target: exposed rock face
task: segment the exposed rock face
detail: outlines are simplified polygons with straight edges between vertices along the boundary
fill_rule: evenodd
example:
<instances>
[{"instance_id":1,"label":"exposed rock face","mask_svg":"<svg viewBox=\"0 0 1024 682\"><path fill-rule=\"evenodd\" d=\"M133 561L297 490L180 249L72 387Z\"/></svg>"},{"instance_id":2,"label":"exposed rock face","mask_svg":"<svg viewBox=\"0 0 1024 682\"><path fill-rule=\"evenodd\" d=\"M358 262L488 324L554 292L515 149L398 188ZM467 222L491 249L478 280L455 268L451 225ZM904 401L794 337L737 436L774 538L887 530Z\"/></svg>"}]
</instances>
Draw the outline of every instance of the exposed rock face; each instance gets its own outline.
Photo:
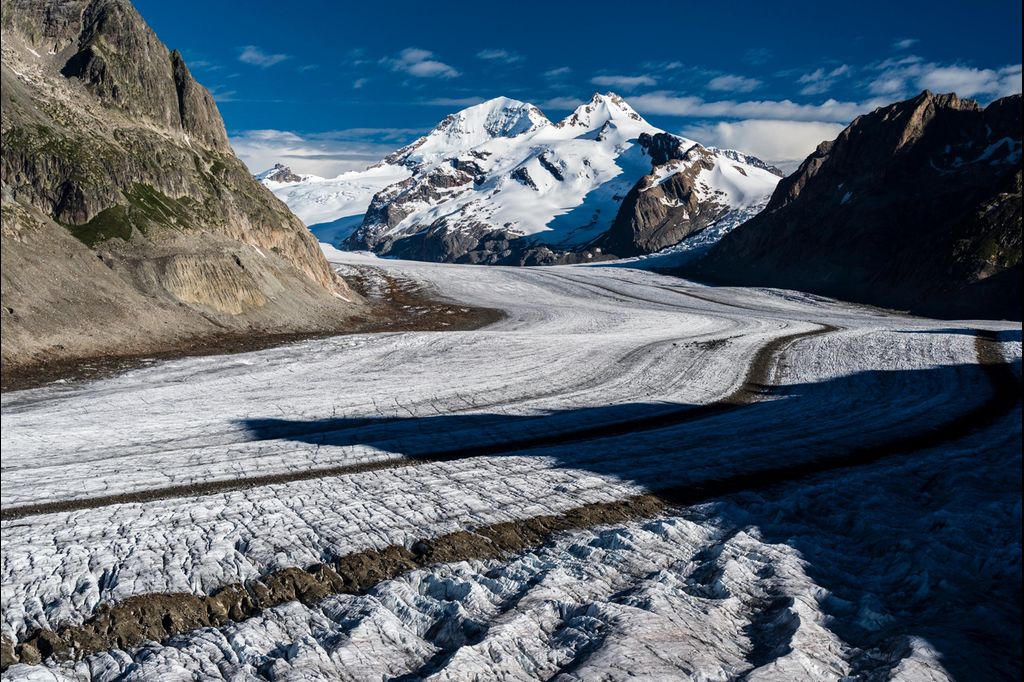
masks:
<instances>
[{"instance_id":1,"label":"exposed rock face","mask_svg":"<svg viewBox=\"0 0 1024 682\"><path fill-rule=\"evenodd\" d=\"M725 192L711 187L709 174L715 173L717 164L732 165L732 170L747 178L756 173L761 176L766 191L770 191L777 170L758 159L730 150L711 149L667 133L646 134L639 135L638 142L652 159L651 173L641 178L626 195L610 230L596 243L606 252L625 257L654 252L676 244L726 216L737 204Z\"/></svg>"},{"instance_id":2,"label":"exposed rock face","mask_svg":"<svg viewBox=\"0 0 1024 682\"><path fill-rule=\"evenodd\" d=\"M56 359L167 350L204 335L236 332L321 331L343 325L360 301L331 270L309 232L271 193L254 180L230 149L222 121L210 93L193 79L180 54L167 50L127 0L3 0L2 11L2 233L3 365L29 365Z\"/></svg>"},{"instance_id":3,"label":"exposed rock face","mask_svg":"<svg viewBox=\"0 0 1024 682\"><path fill-rule=\"evenodd\" d=\"M915 98L888 106L859 117L832 142L823 143L793 174L780 182L765 211L727 235L690 274L724 283L785 287L942 317L1001 317L1021 319L1021 95L1000 99L983 109L974 101L925 92Z\"/></svg>"},{"instance_id":4,"label":"exposed rock face","mask_svg":"<svg viewBox=\"0 0 1024 682\"><path fill-rule=\"evenodd\" d=\"M302 181L303 177L292 172L291 168L280 163L276 163L271 169L254 177L258 180L282 183L294 183Z\"/></svg>"},{"instance_id":5,"label":"exposed rock face","mask_svg":"<svg viewBox=\"0 0 1024 682\"><path fill-rule=\"evenodd\" d=\"M714 158L708 150L695 144L685 150L681 138L665 133L659 133L653 136L643 134L638 141L652 158L652 172L639 180L624 199L612 227L600 241L602 248L621 257L654 252L679 242L723 216L730 209L725 201L718 201L712 196L706 198L698 187L700 170L714 170Z\"/></svg>"},{"instance_id":6,"label":"exposed rock face","mask_svg":"<svg viewBox=\"0 0 1024 682\"><path fill-rule=\"evenodd\" d=\"M681 138L665 133L658 133L654 135L643 134L638 138L638 142L647 152L651 159L652 167L661 166L671 161L683 159L689 145Z\"/></svg>"}]
</instances>

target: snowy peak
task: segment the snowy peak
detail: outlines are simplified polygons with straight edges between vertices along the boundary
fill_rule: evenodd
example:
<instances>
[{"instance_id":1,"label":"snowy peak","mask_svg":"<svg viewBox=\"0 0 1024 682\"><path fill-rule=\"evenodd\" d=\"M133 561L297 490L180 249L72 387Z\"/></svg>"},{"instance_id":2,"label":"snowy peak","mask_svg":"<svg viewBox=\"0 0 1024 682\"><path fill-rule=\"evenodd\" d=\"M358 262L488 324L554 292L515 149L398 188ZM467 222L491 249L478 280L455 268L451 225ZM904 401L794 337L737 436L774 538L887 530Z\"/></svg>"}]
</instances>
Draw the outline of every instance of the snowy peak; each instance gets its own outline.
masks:
<instances>
[{"instance_id":1,"label":"snowy peak","mask_svg":"<svg viewBox=\"0 0 1024 682\"><path fill-rule=\"evenodd\" d=\"M625 100L616 94L610 92L605 94L595 93L590 101L578 107L573 113L557 124L559 128L565 128L583 131L590 131L600 128L610 121L620 126L652 128Z\"/></svg>"},{"instance_id":2,"label":"snowy peak","mask_svg":"<svg viewBox=\"0 0 1024 682\"><path fill-rule=\"evenodd\" d=\"M767 163L759 158L731 149L725 149L714 147L709 147L708 150L714 154L739 163L748 165L765 170L781 178L785 176L784 172L775 166Z\"/></svg>"},{"instance_id":3,"label":"snowy peak","mask_svg":"<svg viewBox=\"0 0 1024 682\"><path fill-rule=\"evenodd\" d=\"M391 155L384 161L394 164L415 164L429 160L435 160L448 156L454 156L497 138L515 138L552 125L543 113L535 105L505 97L497 97L454 113L444 118L430 133Z\"/></svg>"},{"instance_id":4,"label":"snowy peak","mask_svg":"<svg viewBox=\"0 0 1024 682\"><path fill-rule=\"evenodd\" d=\"M535 105L504 97L498 97L462 110L445 118L430 135L442 136L459 141L484 141L497 137L515 137L551 123Z\"/></svg>"},{"instance_id":5,"label":"snowy peak","mask_svg":"<svg viewBox=\"0 0 1024 682\"><path fill-rule=\"evenodd\" d=\"M779 180L742 154L707 149L693 141L666 133L648 123L622 98L613 93L597 94L555 125L535 105L505 97L494 98L446 116L430 132L369 169L328 180L274 185L273 189L323 240L400 257L443 261L525 263L555 262L565 254L578 254L617 225L629 239L605 241L617 255L645 252L670 245L726 215L762 204ZM657 237L635 243L635 225ZM616 220L628 196L625 218Z\"/></svg>"},{"instance_id":6,"label":"snowy peak","mask_svg":"<svg viewBox=\"0 0 1024 682\"><path fill-rule=\"evenodd\" d=\"M597 131L599 137L615 130L613 144L638 136L642 132L658 131L641 117L624 99L614 93L598 93L555 126L536 105L505 97L498 97L466 108L446 117L426 135L387 157L385 163L412 167L456 157L468 151L493 142L500 145L539 135L544 139L564 139L568 136L575 137Z\"/></svg>"}]
</instances>

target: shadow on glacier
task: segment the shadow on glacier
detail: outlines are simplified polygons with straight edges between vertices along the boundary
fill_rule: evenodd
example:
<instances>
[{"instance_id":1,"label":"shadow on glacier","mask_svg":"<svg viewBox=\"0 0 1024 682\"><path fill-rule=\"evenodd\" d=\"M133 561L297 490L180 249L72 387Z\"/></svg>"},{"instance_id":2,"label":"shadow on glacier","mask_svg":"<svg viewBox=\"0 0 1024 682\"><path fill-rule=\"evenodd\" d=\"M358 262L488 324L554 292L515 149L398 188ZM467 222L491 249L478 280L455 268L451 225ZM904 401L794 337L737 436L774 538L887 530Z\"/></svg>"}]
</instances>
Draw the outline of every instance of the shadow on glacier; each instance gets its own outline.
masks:
<instances>
[{"instance_id":1,"label":"shadow on glacier","mask_svg":"<svg viewBox=\"0 0 1024 682\"><path fill-rule=\"evenodd\" d=\"M314 235L318 242L326 243L337 247L355 231L363 222L364 214L352 216L347 216L331 221L323 222L307 226Z\"/></svg>"},{"instance_id":2,"label":"shadow on glacier","mask_svg":"<svg viewBox=\"0 0 1024 682\"><path fill-rule=\"evenodd\" d=\"M893 333L903 334L944 335L978 336L978 330L970 327L945 327L943 328L904 330L893 330ZM1022 339L1022 329L1009 329L996 332L991 332L990 335L1002 342L1013 342L1020 343Z\"/></svg>"},{"instance_id":3,"label":"shadow on glacier","mask_svg":"<svg viewBox=\"0 0 1024 682\"><path fill-rule=\"evenodd\" d=\"M708 510L724 527L750 529L765 542L795 547L811 580L826 590L817 600L828 617L826 627L855 649L849 679L941 679L911 670L894 670L910 653L914 639L935 650L939 662L954 680L1021 680L1022 616L1021 517L1021 413L1020 405L989 425L953 443L920 451L909 457L889 459L885 466L863 467L835 475L814 476L765 490L748 490L713 502Z\"/></svg>"},{"instance_id":4,"label":"shadow on glacier","mask_svg":"<svg viewBox=\"0 0 1024 682\"><path fill-rule=\"evenodd\" d=\"M903 449L922 439L934 438L935 430L985 402L993 393L987 373L977 365L958 365L916 370L862 372L826 381L760 388L765 400L748 404L721 403L694 405L661 402L617 404L515 415L495 413L465 403L460 412L414 417L347 417L315 419L250 418L241 422L253 440L286 440L333 447L367 446L415 459L449 461L468 457L506 455L550 457L562 466L582 469L653 487L697 485L705 481L778 470L780 479L816 468L844 465L844 456L854 453L859 461L884 455L887 442L900 441ZM958 427L963 433L973 427L969 422ZM971 422L985 415L972 415Z\"/></svg>"},{"instance_id":5,"label":"shadow on glacier","mask_svg":"<svg viewBox=\"0 0 1024 682\"><path fill-rule=\"evenodd\" d=\"M712 503L713 512L726 523L755 528L766 541L794 546L808 563L806 570L823 589L822 606L833 620L827 626L853 646L887 653L853 660L856 671L882 679L906 654L910 637L923 637L938 651L941 663L958 679L974 679L980 669L1000 677L1019 668L1021 595L1019 382L1000 385L978 364L913 370L869 371L825 381L763 388L765 401L748 404L685 405L638 403L582 408L526 416L483 413L415 417L345 418L314 420L253 419L243 422L254 439L284 439L325 446L368 446L433 462L487 455L547 457L553 464L643 485L673 504ZM864 466L885 459L887 466ZM777 644L779 656L789 643Z\"/></svg>"}]
</instances>

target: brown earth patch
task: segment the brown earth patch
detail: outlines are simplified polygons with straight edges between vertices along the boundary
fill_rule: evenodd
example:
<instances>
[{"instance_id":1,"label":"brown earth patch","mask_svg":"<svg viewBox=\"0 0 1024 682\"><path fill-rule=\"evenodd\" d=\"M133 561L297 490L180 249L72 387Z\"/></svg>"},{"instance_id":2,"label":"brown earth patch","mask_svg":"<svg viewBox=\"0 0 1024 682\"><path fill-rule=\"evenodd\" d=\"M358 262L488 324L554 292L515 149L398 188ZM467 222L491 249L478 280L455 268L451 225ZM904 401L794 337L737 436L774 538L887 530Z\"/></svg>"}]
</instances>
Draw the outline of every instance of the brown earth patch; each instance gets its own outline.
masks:
<instances>
[{"instance_id":1,"label":"brown earth patch","mask_svg":"<svg viewBox=\"0 0 1024 682\"><path fill-rule=\"evenodd\" d=\"M503 311L462 305L437 299L434 295L411 282L379 273L378 277L386 282L383 293L368 286L370 268L363 268L353 277L349 278L349 284L372 303L365 314L350 319L343 328L272 334L231 332L199 338L182 345L155 347L151 352L139 354L106 354L101 356L54 361L35 365L3 367L0 388L3 392L31 388L59 381L73 383L107 377L163 361L188 357L250 352L314 339L353 334L414 331L463 331L477 329L504 318Z\"/></svg>"},{"instance_id":2,"label":"brown earth patch","mask_svg":"<svg viewBox=\"0 0 1024 682\"><path fill-rule=\"evenodd\" d=\"M517 521L494 524L416 542L411 549L393 545L380 550L368 549L304 568L291 567L275 571L258 580L225 586L212 594L164 593L137 595L113 604L102 604L84 624L63 627L56 631L38 629L16 645L5 637L2 643L2 670L16 663L37 664L47 659L72 660L112 648L131 650L149 641L160 641L202 627L215 627L257 615L264 610L295 600L311 606L334 594L361 594L383 581L432 564L466 560L498 558L546 542L554 533L654 516L664 511L665 504L654 495L643 495L611 503L584 505L559 515L545 515Z\"/></svg>"}]
</instances>

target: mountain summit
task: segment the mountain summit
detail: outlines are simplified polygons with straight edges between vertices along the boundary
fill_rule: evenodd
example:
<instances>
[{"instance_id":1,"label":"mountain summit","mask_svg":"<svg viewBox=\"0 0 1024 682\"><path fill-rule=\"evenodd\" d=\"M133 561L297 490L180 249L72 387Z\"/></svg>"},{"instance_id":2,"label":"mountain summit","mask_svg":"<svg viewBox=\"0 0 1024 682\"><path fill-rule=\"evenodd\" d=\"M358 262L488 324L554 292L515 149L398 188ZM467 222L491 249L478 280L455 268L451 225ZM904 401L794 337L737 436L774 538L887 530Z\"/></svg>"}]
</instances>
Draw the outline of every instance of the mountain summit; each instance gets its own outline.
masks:
<instances>
[{"instance_id":1,"label":"mountain summit","mask_svg":"<svg viewBox=\"0 0 1024 682\"><path fill-rule=\"evenodd\" d=\"M406 164L423 162L438 154L445 155L454 151L467 150L496 138L513 138L533 132L551 123L538 108L530 104L506 97L498 97L464 109L446 117L431 131L411 144L386 157L385 162L391 164Z\"/></svg>"},{"instance_id":2,"label":"mountain summit","mask_svg":"<svg viewBox=\"0 0 1024 682\"><path fill-rule=\"evenodd\" d=\"M557 124L558 128L592 130L598 128L609 122L632 122L641 126L650 127L648 123L622 98L616 94L610 92L605 94L595 93L590 101L579 106L573 113Z\"/></svg>"}]
</instances>

